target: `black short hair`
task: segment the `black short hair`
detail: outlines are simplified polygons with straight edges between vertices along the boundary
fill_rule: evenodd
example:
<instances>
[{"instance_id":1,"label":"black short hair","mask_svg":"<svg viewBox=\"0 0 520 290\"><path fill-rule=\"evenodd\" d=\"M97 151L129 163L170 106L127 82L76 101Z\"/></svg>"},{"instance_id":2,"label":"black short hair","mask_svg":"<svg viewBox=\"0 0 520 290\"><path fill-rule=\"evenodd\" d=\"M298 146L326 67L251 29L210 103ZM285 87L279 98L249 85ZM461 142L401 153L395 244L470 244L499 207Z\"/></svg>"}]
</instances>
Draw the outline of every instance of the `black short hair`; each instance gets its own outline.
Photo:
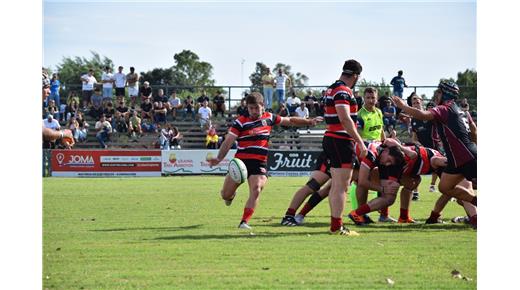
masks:
<instances>
[{"instance_id":1,"label":"black short hair","mask_svg":"<svg viewBox=\"0 0 520 290\"><path fill-rule=\"evenodd\" d=\"M404 153L400 148L396 146L391 146L393 147L388 147L390 156L394 157L395 161L394 167L395 166L400 166L404 165L405 161L405 157Z\"/></svg>"},{"instance_id":2,"label":"black short hair","mask_svg":"<svg viewBox=\"0 0 520 290\"><path fill-rule=\"evenodd\" d=\"M355 74L361 74L362 70L362 66L361 65L358 61L352 59L345 61L345 62L342 69L342 74L349 76L351 76Z\"/></svg>"}]
</instances>

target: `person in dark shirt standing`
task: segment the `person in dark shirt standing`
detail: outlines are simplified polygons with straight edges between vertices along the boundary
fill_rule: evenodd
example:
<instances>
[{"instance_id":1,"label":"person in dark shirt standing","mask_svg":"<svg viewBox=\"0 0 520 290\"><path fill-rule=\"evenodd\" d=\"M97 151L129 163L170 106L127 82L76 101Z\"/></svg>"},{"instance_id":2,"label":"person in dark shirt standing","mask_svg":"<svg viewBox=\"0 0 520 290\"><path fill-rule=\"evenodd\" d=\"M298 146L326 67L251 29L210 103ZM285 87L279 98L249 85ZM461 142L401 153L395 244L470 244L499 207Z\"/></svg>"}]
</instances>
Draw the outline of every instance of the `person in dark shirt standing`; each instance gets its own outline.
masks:
<instances>
[{"instance_id":1,"label":"person in dark shirt standing","mask_svg":"<svg viewBox=\"0 0 520 290\"><path fill-rule=\"evenodd\" d=\"M393 87L393 95L395 96L399 96L402 100L403 96L404 87L408 87L408 86L405 81L405 80L402 76L404 71L400 70L398 72L398 75L393 78L392 79L390 83Z\"/></svg>"},{"instance_id":2,"label":"person in dark shirt standing","mask_svg":"<svg viewBox=\"0 0 520 290\"><path fill-rule=\"evenodd\" d=\"M432 121L441 140L448 160L448 164L443 173L439 185L440 192L446 195L477 205L477 197L472 195L468 189L456 186L465 178L473 183L476 188L477 180L477 146L472 140L471 136L472 132L468 123L467 115L461 110L456 101L459 96L459 88L454 82L448 81L442 81L435 93L434 99L437 106L426 111L423 111L407 106L405 102L397 96L393 96L392 98L396 105L406 113L417 119L421 120ZM476 214L471 222L476 225Z\"/></svg>"},{"instance_id":3,"label":"person in dark shirt standing","mask_svg":"<svg viewBox=\"0 0 520 290\"><path fill-rule=\"evenodd\" d=\"M226 108L225 103L225 99L221 92L219 90L214 97L213 100L215 115L217 118L219 111L221 114L223 118L225 113Z\"/></svg>"}]
</instances>

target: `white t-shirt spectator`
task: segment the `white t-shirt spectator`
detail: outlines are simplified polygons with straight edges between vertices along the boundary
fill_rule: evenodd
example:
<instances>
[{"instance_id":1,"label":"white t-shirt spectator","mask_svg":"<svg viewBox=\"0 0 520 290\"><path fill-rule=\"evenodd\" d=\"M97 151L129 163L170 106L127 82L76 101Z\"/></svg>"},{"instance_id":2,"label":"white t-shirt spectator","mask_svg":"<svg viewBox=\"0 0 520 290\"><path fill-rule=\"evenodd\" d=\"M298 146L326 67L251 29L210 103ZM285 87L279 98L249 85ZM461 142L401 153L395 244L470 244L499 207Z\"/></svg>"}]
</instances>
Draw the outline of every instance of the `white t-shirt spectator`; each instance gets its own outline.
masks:
<instances>
[{"instance_id":1,"label":"white t-shirt spectator","mask_svg":"<svg viewBox=\"0 0 520 290\"><path fill-rule=\"evenodd\" d=\"M276 89L281 90L285 90L286 82L288 78L289 77L285 74L281 74L283 75L276 75L275 79L276 83Z\"/></svg>"},{"instance_id":2,"label":"white t-shirt spectator","mask_svg":"<svg viewBox=\"0 0 520 290\"><path fill-rule=\"evenodd\" d=\"M118 88L124 88L126 83L126 75L124 73L120 73L118 72L114 74L113 77L115 81L115 87Z\"/></svg>"},{"instance_id":3,"label":"white t-shirt spectator","mask_svg":"<svg viewBox=\"0 0 520 290\"><path fill-rule=\"evenodd\" d=\"M299 116L298 117L304 118L308 118L309 116L309 111L307 107L304 107L303 111L300 105L299 107L295 109L295 113Z\"/></svg>"},{"instance_id":4,"label":"white t-shirt spectator","mask_svg":"<svg viewBox=\"0 0 520 290\"><path fill-rule=\"evenodd\" d=\"M95 125L95 128L97 131L104 127L110 132L112 129L110 122L106 121L102 122L101 121L97 121Z\"/></svg>"},{"instance_id":5,"label":"white t-shirt spectator","mask_svg":"<svg viewBox=\"0 0 520 290\"><path fill-rule=\"evenodd\" d=\"M180 104L181 100L179 98L175 98L175 99L171 97L170 97L168 101L169 101L169 102L172 107L173 108L177 108Z\"/></svg>"},{"instance_id":6,"label":"white t-shirt spectator","mask_svg":"<svg viewBox=\"0 0 520 290\"><path fill-rule=\"evenodd\" d=\"M90 76L87 74L86 74L81 77L83 81L82 88L83 91L92 91L94 87L94 86L97 82L96 78L94 76Z\"/></svg>"},{"instance_id":7,"label":"white t-shirt spectator","mask_svg":"<svg viewBox=\"0 0 520 290\"><path fill-rule=\"evenodd\" d=\"M201 119L206 119L206 120L210 118L212 113L211 109L208 107L200 107L198 111L201 117Z\"/></svg>"},{"instance_id":8,"label":"white t-shirt spectator","mask_svg":"<svg viewBox=\"0 0 520 290\"><path fill-rule=\"evenodd\" d=\"M286 102L288 106L299 106L301 102L301 101L298 97L292 98L294 97L289 97Z\"/></svg>"},{"instance_id":9,"label":"white t-shirt spectator","mask_svg":"<svg viewBox=\"0 0 520 290\"><path fill-rule=\"evenodd\" d=\"M108 73L104 72L102 75L102 81L109 81L113 80L114 75L112 73ZM111 82L103 83L103 88L113 88L113 83Z\"/></svg>"},{"instance_id":10,"label":"white t-shirt spectator","mask_svg":"<svg viewBox=\"0 0 520 290\"><path fill-rule=\"evenodd\" d=\"M43 120L43 125L46 129L47 128L55 130L60 130L61 127L59 123L56 119L51 119L50 123L48 120L48 118L47 118Z\"/></svg>"}]
</instances>

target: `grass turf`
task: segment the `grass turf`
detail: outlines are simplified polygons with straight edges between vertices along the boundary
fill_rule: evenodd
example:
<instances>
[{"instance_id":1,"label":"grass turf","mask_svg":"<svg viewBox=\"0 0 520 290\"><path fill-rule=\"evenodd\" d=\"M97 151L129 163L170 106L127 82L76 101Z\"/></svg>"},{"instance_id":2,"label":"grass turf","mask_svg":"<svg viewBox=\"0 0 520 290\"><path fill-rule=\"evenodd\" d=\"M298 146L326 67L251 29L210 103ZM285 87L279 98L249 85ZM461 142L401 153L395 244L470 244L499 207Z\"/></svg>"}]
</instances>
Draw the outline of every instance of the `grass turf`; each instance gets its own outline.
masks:
<instances>
[{"instance_id":1,"label":"grass turf","mask_svg":"<svg viewBox=\"0 0 520 290\"><path fill-rule=\"evenodd\" d=\"M321 203L306 217L306 225L299 227L283 227L279 224L293 194L308 179L293 177L271 177L260 199L260 204L251 220L252 232L237 229L247 195L247 185L242 185L231 207L225 207L218 194L223 181L223 177L193 176L184 177L101 179L45 178L43 184L43 288L56 289L162 289L210 288L227 289L235 288L286 289L290 288L363 289L405 288L418 289L476 289L476 232L463 224L423 225L439 193L428 193L429 178L424 178L421 187L421 200L412 204L411 215L421 223L412 225L390 224L376 224L366 227L356 227L346 218L345 223L360 233L359 237L332 236L328 234L329 218L328 199ZM452 202L443 210L446 220L456 215L464 215L464 209ZM473 281L452 278L451 271L456 269ZM397 217L399 210L398 201L390 210L391 215ZM387 277L396 282L393 286L386 283Z\"/></svg>"}]
</instances>

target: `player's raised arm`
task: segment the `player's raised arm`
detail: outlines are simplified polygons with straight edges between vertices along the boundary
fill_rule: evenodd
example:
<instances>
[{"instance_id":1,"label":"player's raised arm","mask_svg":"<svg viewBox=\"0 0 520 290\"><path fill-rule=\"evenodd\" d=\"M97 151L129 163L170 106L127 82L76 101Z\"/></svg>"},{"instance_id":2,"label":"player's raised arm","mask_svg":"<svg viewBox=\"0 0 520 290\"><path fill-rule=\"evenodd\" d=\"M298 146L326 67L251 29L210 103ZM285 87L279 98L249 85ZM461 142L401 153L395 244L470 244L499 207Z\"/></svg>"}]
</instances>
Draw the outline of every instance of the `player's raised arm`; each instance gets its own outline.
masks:
<instances>
[{"instance_id":1,"label":"player's raised arm","mask_svg":"<svg viewBox=\"0 0 520 290\"><path fill-rule=\"evenodd\" d=\"M416 119L427 121L435 120L434 119L434 114L429 111L420 110L409 106L400 98L397 96L392 96L392 99L395 105L399 108L406 114Z\"/></svg>"},{"instance_id":2,"label":"player's raised arm","mask_svg":"<svg viewBox=\"0 0 520 290\"><path fill-rule=\"evenodd\" d=\"M285 126L314 126L318 123L319 123L323 121L323 117L317 117L308 119L297 117L281 117L280 125Z\"/></svg>"}]
</instances>

